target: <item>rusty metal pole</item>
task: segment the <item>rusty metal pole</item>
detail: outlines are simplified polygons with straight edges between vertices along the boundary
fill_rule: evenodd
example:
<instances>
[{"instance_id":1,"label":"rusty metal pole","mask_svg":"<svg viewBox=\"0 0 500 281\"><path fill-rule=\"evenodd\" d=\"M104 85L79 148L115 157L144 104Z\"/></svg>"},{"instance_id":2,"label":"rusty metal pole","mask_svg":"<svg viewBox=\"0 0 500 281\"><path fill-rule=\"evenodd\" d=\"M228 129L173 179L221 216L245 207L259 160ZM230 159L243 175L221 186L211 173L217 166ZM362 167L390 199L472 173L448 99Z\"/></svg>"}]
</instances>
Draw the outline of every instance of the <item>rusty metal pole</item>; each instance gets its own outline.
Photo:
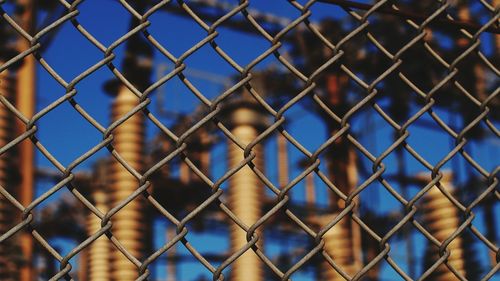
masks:
<instances>
[{"instance_id":1,"label":"rusty metal pole","mask_svg":"<svg viewBox=\"0 0 500 281\"><path fill-rule=\"evenodd\" d=\"M264 194L264 190L263 185L255 174L248 166L245 166L229 179L229 205L234 214L248 226L253 225L261 216L262 203ZM250 101L244 101L238 104L233 104L228 110L229 127L233 135L243 144L247 144L256 139L259 133L265 125L265 119L260 111ZM232 264L231 280L236 281L262 281L264 277L264 272L262 267L262 263L258 256L250 249L237 259ZM230 227L231 252L233 253L239 250L247 243L246 236L247 233L237 225L233 223ZM243 150L231 141L228 143L228 158L229 168L235 167L244 159ZM252 149L257 153L257 157L252 161L260 170L263 164L260 144ZM258 245L263 245L261 240ZM263 236L259 234L260 240Z\"/></svg>"},{"instance_id":2,"label":"rusty metal pole","mask_svg":"<svg viewBox=\"0 0 500 281\"><path fill-rule=\"evenodd\" d=\"M113 216L111 220L113 224L112 231L114 237L136 258L141 259L145 249L146 244L144 232L147 226L145 224L145 204L144 197L139 196L125 206ZM116 150L131 167L138 171L142 170L143 166L144 128L144 116L139 112L128 119L114 130L112 133L114 137L113 145ZM111 180L110 193L110 202L111 207L118 205L134 192L139 186L138 180L117 161L112 162L110 176ZM138 270L134 264L130 261L119 251L114 247L111 256L111 280L120 281L135 280L138 276ZM115 121L129 112L138 104L138 99L126 86L121 86L112 106L112 120Z\"/></svg>"},{"instance_id":3,"label":"rusty metal pole","mask_svg":"<svg viewBox=\"0 0 500 281\"><path fill-rule=\"evenodd\" d=\"M14 257L14 245L11 237L10 240L4 241L0 244L0 280L10 281L19 280L19 265ZM0 104L0 148L13 139L14 120L13 115L3 104ZM10 151L0 156L0 185L11 193L14 187L12 177L12 155ZM0 233L5 233L11 228L16 220L14 217L15 211L12 204L0 193ZM13 78L7 70L0 74L0 95L11 101L15 89L13 83ZM0 65L3 63L0 60Z\"/></svg>"},{"instance_id":4,"label":"rusty metal pole","mask_svg":"<svg viewBox=\"0 0 500 281\"><path fill-rule=\"evenodd\" d=\"M427 193L424 198L423 206L424 214L424 219L428 230L441 243L447 239L458 229L460 222L458 210L450 200L434 185ZM459 235L450 243L447 248L451 253L448 259L448 264L454 268L463 276L465 276L465 267L463 243L462 239ZM441 281L446 281L457 280L457 277L442 263L431 275L430 280ZM441 180L442 187L452 194L454 189L452 182L453 175L450 172L446 172ZM427 255L428 261L432 263L439 259L438 248L432 244L428 250L429 255Z\"/></svg>"},{"instance_id":5,"label":"rusty metal pole","mask_svg":"<svg viewBox=\"0 0 500 281\"><path fill-rule=\"evenodd\" d=\"M36 61L33 55L29 55L23 59L22 64L17 72L17 94L16 107L25 117L30 118L34 115L35 109L36 85ZM19 187L19 201L23 206L27 206L32 202L34 185L34 147L29 139L19 143L20 182ZM21 270L20 281L32 281L34 277L32 268L33 248L33 240L30 233L21 233L20 244L23 257L26 261ZM21 0L16 2L21 9L20 20L20 26L31 35L34 33L36 16L35 1L31 0ZM23 38L18 41L18 50L21 52L30 48L30 43ZM21 134L25 129L25 125L18 121L17 126Z\"/></svg>"}]
</instances>

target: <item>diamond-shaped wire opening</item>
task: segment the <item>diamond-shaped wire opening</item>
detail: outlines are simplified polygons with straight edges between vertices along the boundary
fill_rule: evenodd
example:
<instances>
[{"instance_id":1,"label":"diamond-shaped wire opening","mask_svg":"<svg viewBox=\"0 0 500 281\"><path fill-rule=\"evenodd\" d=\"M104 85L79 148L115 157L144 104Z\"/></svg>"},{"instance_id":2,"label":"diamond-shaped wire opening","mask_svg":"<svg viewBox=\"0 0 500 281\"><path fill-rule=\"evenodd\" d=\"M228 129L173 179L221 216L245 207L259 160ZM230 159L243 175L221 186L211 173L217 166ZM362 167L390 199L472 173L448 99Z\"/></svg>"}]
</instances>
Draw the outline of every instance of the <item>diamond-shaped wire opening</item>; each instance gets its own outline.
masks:
<instances>
[{"instance_id":1,"label":"diamond-shaped wire opening","mask_svg":"<svg viewBox=\"0 0 500 281\"><path fill-rule=\"evenodd\" d=\"M130 14L120 3L111 1L112 2L100 3L100 1L91 0L93 1L84 1L79 4L78 7L80 14L77 18L78 22L95 38L105 46L109 46L129 30L130 30L129 22ZM109 14L113 14L113 21L109 20ZM99 2L99 10L93 7Z\"/></svg>"}]
</instances>

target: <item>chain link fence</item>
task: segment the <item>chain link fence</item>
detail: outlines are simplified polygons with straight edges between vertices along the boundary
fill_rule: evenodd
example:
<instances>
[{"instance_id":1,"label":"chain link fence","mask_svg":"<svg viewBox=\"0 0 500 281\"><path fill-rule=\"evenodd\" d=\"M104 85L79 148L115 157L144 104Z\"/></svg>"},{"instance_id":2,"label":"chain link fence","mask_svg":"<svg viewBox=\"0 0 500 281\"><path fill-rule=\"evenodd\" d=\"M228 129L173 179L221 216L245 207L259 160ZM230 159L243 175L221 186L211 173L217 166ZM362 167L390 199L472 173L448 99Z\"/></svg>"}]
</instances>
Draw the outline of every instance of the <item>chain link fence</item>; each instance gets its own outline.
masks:
<instances>
[{"instance_id":1,"label":"chain link fence","mask_svg":"<svg viewBox=\"0 0 500 281\"><path fill-rule=\"evenodd\" d=\"M300 274L304 268L314 267L314 280L489 280L498 275L500 256L497 237L498 225L498 158L485 169L482 158L471 153L470 144L493 139L493 150L498 150L499 94L498 48L500 7L497 1L368 1L358 2L338 0L285 1L269 4L290 12L288 17L258 12L251 1L116 1L130 19L128 30L110 43L101 42L80 20L87 1L53 1L45 7L54 19L38 28L28 26L22 14L30 12L30 1L0 1L2 33L0 67L1 136L0 269L2 280L35 280L33 255L45 257L46 262L56 260L56 269L39 278L51 280L153 280L160 270L151 268L166 256L169 280L177 280L169 267L183 263L174 250L182 245L189 256L216 280L313 280ZM66 165L39 137L44 127L37 124L67 104L101 135L99 142ZM64 25L92 44L102 58L70 80L47 61L47 46ZM197 86L188 72L190 59L203 49L208 49L232 70L231 83L215 95L208 95L206 88ZM178 55L152 30L156 17L168 17L176 14L203 32L202 38ZM26 114L18 100L34 98L22 91L30 65L48 74L66 93ZM27 176L20 167L34 165L23 158L23 145L32 148L55 168L50 177L56 183L23 202L20 184ZM111 121L108 125L95 118L95 109L80 104L80 85L102 71L114 77L104 87L112 94ZM289 129L289 113L299 106L317 115L328 133L320 145L312 148ZM154 107L161 101L172 104L176 101L161 93L163 87L177 78L200 106L170 123ZM245 64L234 58L256 47L232 40L239 52L230 51L218 40L230 30L248 34L268 46ZM298 255L285 262L270 257L269 241L285 241L297 234L268 235L274 229L301 234ZM216 257L201 253L202 243L217 243L191 234L198 224L207 224L204 231L221 228L229 250ZM426 119L445 141L451 140L451 149L443 152L437 142L424 149L418 144L438 135L430 134L411 141L410 134L421 134L417 126ZM358 135L358 128L389 131L392 137L381 142L384 147L380 153ZM64 189L80 202L38 219L36 213L46 204L65 204L55 195ZM56 230L80 232L77 244L63 250L54 247L49 234ZM469 259L472 241L489 256L487 269L473 276ZM369 193L373 186L385 192L380 204L392 199L398 211L385 217L368 210L380 208ZM418 270L411 269L412 258L403 265L392 253L403 250L405 257L425 246L425 264ZM463 178L461 170L450 164L457 158L475 175L474 181L455 188L453 178ZM153 220L158 216L171 227L167 239L158 246ZM306 183L323 184L328 203L320 209ZM304 159L289 180L286 144ZM108 159L92 169L91 175L74 171L106 150ZM224 144L228 163L221 166L209 157L215 142ZM154 60L165 60L171 67L152 81ZM277 184L265 166L274 157L280 177ZM358 117L369 111L383 128L369 128L370 120ZM408 176L401 158L406 160L423 173ZM453 112L460 120L457 126L451 125L442 112ZM300 133L308 135L316 124L303 122ZM429 161L421 149L440 155L438 161ZM272 58L280 70L260 67ZM305 184L309 193L300 197L293 193ZM477 225L476 209L489 223ZM269 148L268 140L278 137L278 149ZM72 150L69 137L59 150ZM158 132L153 138L147 133L146 124ZM316 20L315 13L331 16L325 20ZM403 241L414 240L421 237L405 250ZM384 275L379 271L382 265L393 273ZM23 270L30 272L27 279L19 277ZM71 117L59 121L72 124ZM37 93L49 91L40 86ZM167 167L180 167L177 173ZM118 20L110 14L109 21Z\"/></svg>"}]
</instances>

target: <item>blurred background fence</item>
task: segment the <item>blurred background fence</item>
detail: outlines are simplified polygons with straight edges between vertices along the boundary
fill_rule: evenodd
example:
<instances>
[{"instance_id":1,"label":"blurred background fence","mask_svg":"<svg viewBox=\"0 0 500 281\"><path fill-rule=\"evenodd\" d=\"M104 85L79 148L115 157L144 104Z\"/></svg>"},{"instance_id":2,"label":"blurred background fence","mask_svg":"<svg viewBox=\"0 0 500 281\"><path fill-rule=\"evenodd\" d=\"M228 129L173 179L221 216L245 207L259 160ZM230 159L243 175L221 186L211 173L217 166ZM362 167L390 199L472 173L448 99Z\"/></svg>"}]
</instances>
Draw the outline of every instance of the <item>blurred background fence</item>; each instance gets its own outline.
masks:
<instances>
[{"instance_id":1,"label":"blurred background fence","mask_svg":"<svg viewBox=\"0 0 500 281\"><path fill-rule=\"evenodd\" d=\"M500 212L498 178L500 101L499 96L500 0L402 0L218 1L214 0L168 1L83 0L67 1L2 0L0 10L0 280L124 280L300 280L497 280L500 266L499 238Z\"/></svg>"}]
</instances>

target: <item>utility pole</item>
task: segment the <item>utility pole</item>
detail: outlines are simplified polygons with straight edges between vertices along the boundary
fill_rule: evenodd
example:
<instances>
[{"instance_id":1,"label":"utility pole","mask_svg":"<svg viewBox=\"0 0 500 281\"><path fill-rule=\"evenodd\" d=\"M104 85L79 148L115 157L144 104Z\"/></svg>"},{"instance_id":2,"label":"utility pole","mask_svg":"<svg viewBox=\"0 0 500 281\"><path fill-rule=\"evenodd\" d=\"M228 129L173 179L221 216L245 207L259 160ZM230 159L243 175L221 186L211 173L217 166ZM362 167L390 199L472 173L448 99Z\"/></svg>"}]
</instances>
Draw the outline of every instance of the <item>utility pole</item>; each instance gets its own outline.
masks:
<instances>
[{"instance_id":1,"label":"utility pole","mask_svg":"<svg viewBox=\"0 0 500 281\"><path fill-rule=\"evenodd\" d=\"M17 72L16 107L25 117L30 118L34 115L36 100L36 61L34 55L29 55L24 58L20 67ZM34 147L29 138L19 144L20 181L19 188L19 201L23 206L27 206L33 201L34 177ZM21 269L20 281L32 281L34 277L32 268L33 250L33 240L30 233L21 232L20 245L25 262ZM34 34L36 23L35 0L20 0L17 1L20 12L19 18L21 27L30 35ZM18 48L19 52L25 51L31 47L29 42L22 37L18 42ZM18 120L16 128L19 128L19 134L25 132L25 125Z\"/></svg>"}]
</instances>

